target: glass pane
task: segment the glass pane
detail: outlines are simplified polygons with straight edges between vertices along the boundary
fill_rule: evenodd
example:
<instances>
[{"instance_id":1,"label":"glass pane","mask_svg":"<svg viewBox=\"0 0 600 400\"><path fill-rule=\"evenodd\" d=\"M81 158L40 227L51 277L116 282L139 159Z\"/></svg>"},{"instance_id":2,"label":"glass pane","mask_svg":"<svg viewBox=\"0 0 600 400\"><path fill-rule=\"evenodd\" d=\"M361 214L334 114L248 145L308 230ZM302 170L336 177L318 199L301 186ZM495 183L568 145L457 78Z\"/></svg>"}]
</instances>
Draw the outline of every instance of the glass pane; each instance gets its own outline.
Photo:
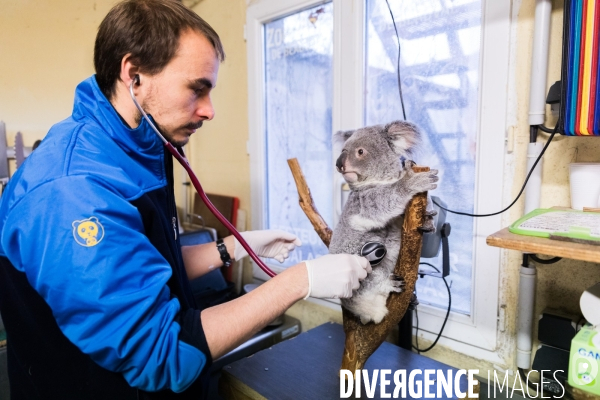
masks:
<instances>
[{"instance_id":1,"label":"glass pane","mask_svg":"<svg viewBox=\"0 0 600 400\"><path fill-rule=\"evenodd\" d=\"M304 244L292 253L283 266L291 266L300 261L327 254L327 250L299 206L297 190L287 163L288 158L297 158L303 170L317 208L328 224L332 226L333 167L331 138L332 132L332 97L333 7L331 2L265 24L266 116L266 153L267 161L266 182L266 206L267 226L271 229L281 229L296 233Z\"/></svg>"},{"instance_id":2,"label":"glass pane","mask_svg":"<svg viewBox=\"0 0 600 400\"><path fill-rule=\"evenodd\" d=\"M438 196L452 209L473 212L474 200L476 145L476 133L478 117L478 87L480 48L481 0L421 0L417 2L409 1L390 1L401 42L401 76L404 101L408 120L419 125L425 135L422 149L415 158L417 162L440 170L440 183L432 195ZM366 125L385 123L403 118L397 83L397 69L398 45L390 13L384 0L367 0L366 81ZM449 238L451 273L447 279L451 282L453 311L471 314L471 284L473 261L473 218L448 214L447 221L451 224L452 232ZM446 287L440 278L426 277L417 282L419 302L446 308L448 300ZM442 268L441 252L437 258L421 260Z\"/></svg>"}]
</instances>

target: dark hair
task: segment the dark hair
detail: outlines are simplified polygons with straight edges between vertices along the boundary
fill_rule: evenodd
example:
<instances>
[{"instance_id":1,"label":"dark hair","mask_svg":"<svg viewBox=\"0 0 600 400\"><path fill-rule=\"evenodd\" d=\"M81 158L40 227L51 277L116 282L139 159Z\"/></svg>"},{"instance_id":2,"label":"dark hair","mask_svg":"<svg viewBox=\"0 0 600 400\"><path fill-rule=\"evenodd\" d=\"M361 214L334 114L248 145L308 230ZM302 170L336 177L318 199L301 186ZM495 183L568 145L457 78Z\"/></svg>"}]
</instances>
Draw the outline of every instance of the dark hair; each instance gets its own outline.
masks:
<instances>
[{"instance_id":1,"label":"dark hair","mask_svg":"<svg viewBox=\"0 0 600 400\"><path fill-rule=\"evenodd\" d=\"M131 54L131 60L139 67L140 71L151 75L161 72L174 56L178 47L180 37L183 31L190 29L194 30L206 37L214 48L218 59L222 62L225 57L224 51L219 37L212 27L195 13L176 0L126 0L113 7L106 16L100 25L95 43L94 54L94 62L97 83L104 94L109 99L114 95L116 84L121 72L121 61L126 54Z\"/></svg>"}]
</instances>

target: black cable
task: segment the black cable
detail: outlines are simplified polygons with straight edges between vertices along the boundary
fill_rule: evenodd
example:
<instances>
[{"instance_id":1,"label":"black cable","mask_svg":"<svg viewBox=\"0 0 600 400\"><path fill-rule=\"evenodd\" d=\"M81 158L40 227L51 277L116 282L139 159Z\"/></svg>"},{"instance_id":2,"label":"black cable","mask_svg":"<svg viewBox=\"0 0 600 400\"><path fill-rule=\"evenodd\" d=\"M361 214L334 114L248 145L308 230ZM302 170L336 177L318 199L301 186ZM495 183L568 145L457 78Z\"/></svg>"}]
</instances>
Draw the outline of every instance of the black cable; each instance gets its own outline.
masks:
<instances>
[{"instance_id":1,"label":"black cable","mask_svg":"<svg viewBox=\"0 0 600 400\"><path fill-rule=\"evenodd\" d=\"M396 24L394 16L388 0L385 0L392 19L393 24L398 43L398 47L397 70L397 76L399 93L403 116L403 118L406 122L407 118L406 115L404 102L403 98L400 67L401 53L401 45L399 35Z\"/></svg>"},{"instance_id":2,"label":"black cable","mask_svg":"<svg viewBox=\"0 0 600 400\"><path fill-rule=\"evenodd\" d=\"M420 265L426 265L431 267L435 269L436 269L437 272L440 272L438 268L431 264L426 262L420 262Z\"/></svg>"},{"instance_id":3,"label":"black cable","mask_svg":"<svg viewBox=\"0 0 600 400\"><path fill-rule=\"evenodd\" d=\"M446 208L442 206L432 199L433 203L442 209L448 212L460 215L475 217L485 217L497 215L502 213L506 211L512 207L517 201L520 197L523 192L530 177L550 143L554 137L557 131L558 125L557 125L552 132L552 133L538 157L529 172L523 184L521 189L516 197L511 204L502 210L494 213L486 214L474 214L462 212L454 211Z\"/></svg>"},{"instance_id":4,"label":"black cable","mask_svg":"<svg viewBox=\"0 0 600 400\"><path fill-rule=\"evenodd\" d=\"M546 144L528 174L518 195L510 205L504 209L498 212L487 214L474 214L456 211L445 208L432 199L433 203L445 211L455 214L474 217L487 217L500 214L508 210L515 204L522 194L531 175L552 140L558 129L559 124L557 123L553 130L543 125L531 126L530 129L530 141L534 143L537 136L537 130L538 128L543 131L551 134ZM400 67L401 53L401 44L394 16L388 0L385 0L392 19L393 24L398 43L397 75L399 92L403 115L404 120L407 120L406 115L403 97L402 88Z\"/></svg>"},{"instance_id":5,"label":"black cable","mask_svg":"<svg viewBox=\"0 0 600 400\"><path fill-rule=\"evenodd\" d=\"M548 391L544 391L543 387L541 382L535 383L528 379L524 369L522 368L518 368L518 373L520 377L522 382L526 382L527 386L531 389L535 391L536 395L535 397L531 396L526 388L522 386L525 396L525 398L529 399L550 398L559 398L555 396L543 396L543 394L553 394ZM571 397L563 386L564 394L563 399L571 399ZM539 394L537 393L539 389Z\"/></svg>"},{"instance_id":6,"label":"black cable","mask_svg":"<svg viewBox=\"0 0 600 400\"><path fill-rule=\"evenodd\" d=\"M545 126L542 124L536 126L544 132L549 133L553 133L556 128L549 128Z\"/></svg>"},{"instance_id":7,"label":"black cable","mask_svg":"<svg viewBox=\"0 0 600 400\"><path fill-rule=\"evenodd\" d=\"M528 379L524 370L524 369L519 367L518 369L518 373L521 380L521 382L526 382L528 387L537 391L538 390L533 383ZM526 399L532 399L531 395L530 395L528 390L526 390L526 388L521 385L523 388L524 394ZM542 390L541 385L540 386L540 395Z\"/></svg>"},{"instance_id":8,"label":"black cable","mask_svg":"<svg viewBox=\"0 0 600 400\"><path fill-rule=\"evenodd\" d=\"M529 254L529 257L536 262L542 264L553 264L563 259L560 257L556 257L549 259L542 259L533 254Z\"/></svg>"},{"instance_id":9,"label":"black cable","mask_svg":"<svg viewBox=\"0 0 600 400\"><path fill-rule=\"evenodd\" d=\"M415 313L417 322L416 327L416 346L412 346L419 354L422 352L426 352L432 349L436 345L440 338L442 334L449 317L449 315L451 308L451 291L449 286L445 278L446 277L442 277L447 289L448 293L448 309L441 328L435 340L428 348L424 349L420 349L418 346L418 313L415 308ZM423 264L433 267L439 274L440 270L438 268L429 263L421 262L420 265Z\"/></svg>"}]
</instances>

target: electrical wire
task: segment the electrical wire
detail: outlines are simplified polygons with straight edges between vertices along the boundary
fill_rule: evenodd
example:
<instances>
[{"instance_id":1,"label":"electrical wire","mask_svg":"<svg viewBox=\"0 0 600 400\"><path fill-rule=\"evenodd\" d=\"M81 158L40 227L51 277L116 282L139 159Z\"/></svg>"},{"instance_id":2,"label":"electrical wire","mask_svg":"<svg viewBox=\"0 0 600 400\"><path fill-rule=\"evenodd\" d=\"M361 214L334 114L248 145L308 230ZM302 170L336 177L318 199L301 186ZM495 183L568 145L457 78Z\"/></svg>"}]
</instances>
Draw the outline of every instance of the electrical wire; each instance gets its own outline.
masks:
<instances>
[{"instance_id":1,"label":"electrical wire","mask_svg":"<svg viewBox=\"0 0 600 400\"><path fill-rule=\"evenodd\" d=\"M536 262L542 264L553 264L563 259L560 257L556 257L549 259L544 259L540 258L533 254L528 254L529 258L530 258Z\"/></svg>"},{"instance_id":2,"label":"electrical wire","mask_svg":"<svg viewBox=\"0 0 600 400\"><path fill-rule=\"evenodd\" d=\"M553 133L556 128L549 128L545 126L542 124L536 126L544 132L549 133Z\"/></svg>"},{"instance_id":3,"label":"electrical wire","mask_svg":"<svg viewBox=\"0 0 600 400\"><path fill-rule=\"evenodd\" d=\"M484 214L473 214L451 210L440 205L434 200L432 200L437 206L446 211L454 214L475 217L486 217L498 215L508 210L515 204L522 194L531 175L556 133L559 125L558 122L553 129L547 127L543 125L532 126L530 136L533 136L533 130L537 128L543 131L551 134L546 144L528 174L519 193L512 203L502 210L494 213ZM400 64L401 56L401 45L398 31L392 10L388 0L385 0L390 13L398 43L397 75L399 93L404 120L407 119L406 115L402 89L401 74Z\"/></svg>"},{"instance_id":4,"label":"electrical wire","mask_svg":"<svg viewBox=\"0 0 600 400\"><path fill-rule=\"evenodd\" d=\"M509 206L502 210L494 213L484 214L474 214L447 209L439 204L434 200L432 200L437 206L446 211L454 214L475 217L487 217L500 214L508 210L515 204L522 194L531 175L556 133L558 128L558 123L553 130L543 125L539 125L536 127L543 131L551 134L551 135L527 176L519 193L512 203ZM402 90L400 63L401 57L401 44L394 16L388 0L385 0L390 13L398 43L397 75L399 93L404 120L407 120L406 115ZM536 129L533 126L532 129Z\"/></svg>"},{"instance_id":5,"label":"electrical wire","mask_svg":"<svg viewBox=\"0 0 600 400\"><path fill-rule=\"evenodd\" d=\"M518 372L521 382L526 382L526 388L522 384L524 394L526 399L552 398L560 398L556 396L551 391L545 390L541 382L535 383L528 379L526 371L522 368L518 367ZM564 393L562 398L567 399L572 399L572 397L563 386ZM534 390L537 396L531 396L528 389ZM551 394L554 396L543 396L543 394ZM537 394L539 389L539 395Z\"/></svg>"},{"instance_id":6,"label":"electrical wire","mask_svg":"<svg viewBox=\"0 0 600 400\"><path fill-rule=\"evenodd\" d=\"M431 267L435 269L436 269L437 272L440 272L438 268L433 265L429 263L425 262L420 262L420 265L426 265Z\"/></svg>"},{"instance_id":7,"label":"electrical wire","mask_svg":"<svg viewBox=\"0 0 600 400\"><path fill-rule=\"evenodd\" d=\"M442 209L448 212L455 214L474 217L487 217L497 215L502 213L508 210L515 204L522 194L531 175L535 169L541 158L544 154L550 143L554 137L557 132L558 124L553 130L544 147L540 153L532 167L529 172L518 194L511 204L502 210L494 213L484 214L474 214L463 212L456 211L448 209L442 206L432 199L433 203Z\"/></svg>"},{"instance_id":8,"label":"electrical wire","mask_svg":"<svg viewBox=\"0 0 600 400\"><path fill-rule=\"evenodd\" d=\"M448 320L451 308L451 291L449 286L445 278L446 277L442 277L447 289L448 293L448 306L446 314L441 328L435 340L430 346L425 349L420 349L418 342L418 334L419 326L418 313L415 308L416 324L416 346L412 346L417 352L418 354L429 351L435 347L441 336ZM437 272L441 271L436 267L431 264L425 262L421 262L420 265L427 265L433 267Z\"/></svg>"},{"instance_id":9,"label":"electrical wire","mask_svg":"<svg viewBox=\"0 0 600 400\"><path fill-rule=\"evenodd\" d=\"M397 73L398 87L401 105L402 108L403 118L405 121L407 120L403 96L401 78L400 64L401 58L401 45L399 35L396 24L394 16L390 5L388 0L385 0L390 13L398 43L398 48L397 69Z\"/></svg>"},{"instance_id":10,"label":"electrical wire","mask_svg":"<svg viewBox=\"0 0 600 400\"><path fill-rule=\"evenodd\" d=\"M529 389L533 389L536 390L536 395L538 389L528 378L526 373L524 369L519 367L518 369L518 373L521 380L521 382L526 382ZM529 394L529 390L524 387L521 385L523 388L523 393L527 399L532 399L535 397L533 397ZM540 391L542 391L543 390L540 384Z\"/></svg>"}]
</instances>

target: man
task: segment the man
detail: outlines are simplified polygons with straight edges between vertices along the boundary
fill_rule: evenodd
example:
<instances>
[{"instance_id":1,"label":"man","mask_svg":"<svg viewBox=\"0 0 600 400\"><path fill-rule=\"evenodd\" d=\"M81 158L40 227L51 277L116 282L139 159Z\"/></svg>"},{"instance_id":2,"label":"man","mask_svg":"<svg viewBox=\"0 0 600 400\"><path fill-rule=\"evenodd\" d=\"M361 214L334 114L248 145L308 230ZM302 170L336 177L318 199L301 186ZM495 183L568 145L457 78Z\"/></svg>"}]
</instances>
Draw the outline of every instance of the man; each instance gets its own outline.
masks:
<instances>
[{"instance_id":1,"label":"man","mask_svg":"<svg viewBox=\"0 0 600 400\"><path fill-rule=\"evenodd\" d=\"M229 258L241 259L247 252L230 236L223 243L180 248L173 191L172 158L147 122L141 118L128 92L132 81L136 98L169 142L181 147L204 121L215 117L209 94L216 84L219 64L224 55L220 39L210 26L175 0L129 0L116 5L103 20L97 35L94 58L96 74L77 86L73 115L52 128L43 142L16 173L3 195L0 207L0 305L8 336L8 362L12 397L25 399L199 398L205 393L207 372L211 362L237 346L300 299L308 297L349 297L371 269L365 258L349 255L329 255L293 266L255 290L231 302L203 310L196 310L188 279L200 276ZM258 255L282 260L299 242L295 236L273 230L243 233Z\"/></svg>"}]
</instances>

